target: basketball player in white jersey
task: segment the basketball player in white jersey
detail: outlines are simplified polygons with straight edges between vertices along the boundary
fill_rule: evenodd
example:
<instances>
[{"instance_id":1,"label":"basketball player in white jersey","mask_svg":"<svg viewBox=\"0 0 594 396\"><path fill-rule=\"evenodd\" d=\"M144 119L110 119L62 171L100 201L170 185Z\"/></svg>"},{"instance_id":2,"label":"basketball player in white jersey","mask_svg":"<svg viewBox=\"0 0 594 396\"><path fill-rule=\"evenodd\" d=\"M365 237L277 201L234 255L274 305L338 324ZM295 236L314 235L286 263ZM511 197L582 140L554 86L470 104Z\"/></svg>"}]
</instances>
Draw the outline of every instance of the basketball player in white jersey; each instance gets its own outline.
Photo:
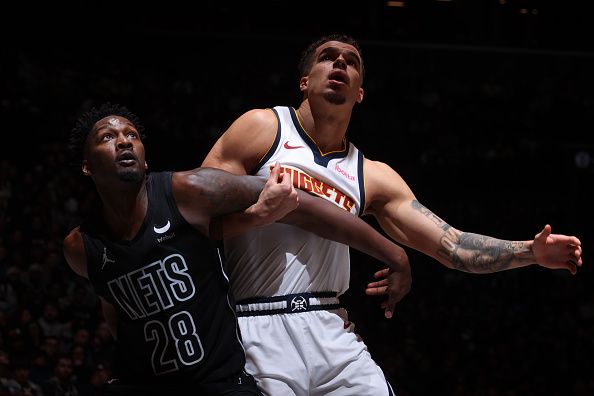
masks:
<instances>
[{"instance_id":1,"label":"basketball player in white jersey","mask_svg":"<svg viewBox=\"0 0 594 396\"><path fill-rule=\"evenodd\" d=\"M286 107L252 110L239 117L220 138L205 159L202 166L220 168L238 174L253 174L266 177L277 160L291 176L294 186L326 199L355 215L370 214L375 216L384 231L395 240L430 256L449 268L476 273L488 273L536 264L551 269L567 269L573 274L582 263L580 242L576 237L552 234L549 224L530 241L509 241L460 231L451 226L420 203L402 178L386 164L366 159L346 137L353 106L363 100L363 62L357 42L348 36L334 35L321 38L309 46L301 59L299 88L303 94L303 101L297 109ZM255 376L263 392L268 395L391 395L392 391L381 370L371 358L364 343L357 336L337 298L349 288L349 247L319 237L290 225L274 224L225 241L225 251L243 339L248 359L246 369ZM390 293L398 287L398 273L387 274L387 278L370 284L367 293ZM386 317L391 317L395 301L389 298L384 304Z\"/></svg>"}]
</instances>

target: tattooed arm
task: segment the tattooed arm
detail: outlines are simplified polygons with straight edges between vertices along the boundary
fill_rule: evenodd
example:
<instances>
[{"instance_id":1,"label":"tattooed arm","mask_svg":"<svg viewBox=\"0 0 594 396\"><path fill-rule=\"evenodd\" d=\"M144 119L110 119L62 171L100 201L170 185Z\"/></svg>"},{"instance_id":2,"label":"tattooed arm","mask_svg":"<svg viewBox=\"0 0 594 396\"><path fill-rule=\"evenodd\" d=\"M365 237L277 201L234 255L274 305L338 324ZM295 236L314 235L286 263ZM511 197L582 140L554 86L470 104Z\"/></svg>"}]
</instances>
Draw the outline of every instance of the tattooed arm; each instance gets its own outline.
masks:
<instances>
[{"instance_id":1,"label":"tattooed arm","mask_svg":"<svg viewBox=\"0 0 594 396\"><path fill-rule=\"evenodd\" d=\"M271 223L283 217L298 206L297 195L288 176L279 177L280 168L277 164L266 183L260 178L253 176L238 176L223 170L211 168L201 168L184 172L174 172L172 182L173 194L179 210L183 217L205 235L210 235L212 230L211 221L220 216L235 212L233 216L228 217L224 227L242 229Z\"/></svg>"},{"instance_id":2,"label":"tattooed arm","mask_svg":"<svg viewBox=\"0 0 594 396\"><path fill-rule=\"evenodd\" d=\"M536 264L553 269L559 268L566 269L575 274L577 266L581 266L581 243L576 237L555 234L551 234L551 228L548 224L533 240L519 241L510 241L462 231L455 229L416 200L415 196L399 175L385 164L366 160L365 165L366 190L369 204L366 212L374 215L384 230L392 237L401 243L427 254L450 268L473 273L489 273Z\"/></svg>"}]
</instances>

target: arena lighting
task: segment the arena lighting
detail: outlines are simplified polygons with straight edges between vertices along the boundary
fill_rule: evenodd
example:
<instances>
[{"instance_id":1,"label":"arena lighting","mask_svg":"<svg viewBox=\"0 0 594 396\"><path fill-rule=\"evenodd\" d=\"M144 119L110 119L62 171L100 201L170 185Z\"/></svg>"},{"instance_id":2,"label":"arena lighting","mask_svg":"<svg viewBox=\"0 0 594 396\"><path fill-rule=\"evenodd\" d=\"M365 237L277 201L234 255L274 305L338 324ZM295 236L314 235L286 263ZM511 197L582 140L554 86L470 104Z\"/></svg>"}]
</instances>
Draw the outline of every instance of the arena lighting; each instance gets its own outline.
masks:
<instances>
[{"instance_id":1,"label":"arena lighting","mask_svg":"<svg viewBox=\"0 0 594 396\"><path fill-rule=\"evenodd\" d=\"M386 4L386 6L391 7L403 7L405 6L405 2L403 1L387 1Z\"/></svg>"}]
</instances>

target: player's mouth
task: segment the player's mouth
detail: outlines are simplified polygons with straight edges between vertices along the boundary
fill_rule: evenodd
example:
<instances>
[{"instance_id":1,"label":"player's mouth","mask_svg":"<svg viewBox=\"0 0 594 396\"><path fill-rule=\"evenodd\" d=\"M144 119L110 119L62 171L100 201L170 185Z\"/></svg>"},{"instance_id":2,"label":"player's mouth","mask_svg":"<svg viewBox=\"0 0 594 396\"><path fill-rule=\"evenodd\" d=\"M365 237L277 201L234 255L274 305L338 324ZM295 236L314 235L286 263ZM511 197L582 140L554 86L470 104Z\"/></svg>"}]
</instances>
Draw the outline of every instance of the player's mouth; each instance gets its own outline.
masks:
<instances>
[{"instance_id":1,"label":"player's mouth","mask_svg":"<svg viewBox=\"0 0 594 396\"><path fill-rule=\"evenodd\" d=\"M116 157L116 161L119 165L126 166L130 166L134 165L137 161L136 157L132 151L125 151L121 153Z\"/></svg>"},{"instance_id":2,"label":"player's mouth","mask_svg":"<svg viewBox=\"0 0 594 396\"><path fill-rule=\"evenodd\" d=\"M337 70L330 73L329 78L329 82L333 84L342 85L348 85L349 81L349 78L347 73L341 70Z\"/></svg>"}]
</instances>

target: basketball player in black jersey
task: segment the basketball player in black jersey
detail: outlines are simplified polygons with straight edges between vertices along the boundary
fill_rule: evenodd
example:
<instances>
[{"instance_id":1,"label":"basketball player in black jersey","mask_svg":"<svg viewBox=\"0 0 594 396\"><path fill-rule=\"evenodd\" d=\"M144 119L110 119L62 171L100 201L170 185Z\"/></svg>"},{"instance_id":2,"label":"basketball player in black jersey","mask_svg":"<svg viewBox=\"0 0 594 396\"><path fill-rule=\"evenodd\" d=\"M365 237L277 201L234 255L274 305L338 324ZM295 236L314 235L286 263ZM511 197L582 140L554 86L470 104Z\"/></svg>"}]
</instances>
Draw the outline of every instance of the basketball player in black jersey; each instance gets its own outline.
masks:
<instances>
[{"instance_id":1,"label":"basketball player in black jersey","mask_svg":"<svg viewBox=\"0 0 594 396\"><path fill-rule=\"evenodd\" d=\"M81 116L71 134L71 147L81 154L82 173L94 181L101 203L95 212L78 227L71 231L64 241L64 255L73 271L90 280L100 298L104 315L117 343L117 379L105 387L104 395L161 395L165 394L224 395L260 395L253 378L244 371L245 358L234 312L234 305L218 251L209 237L214 218L235 211L223 224L222 232L226 236L243 228L263 225L280 219L316 231L319 235L347 243L383 261L402 273L401 298L410 290L410 268L404 251L383 237L360 219L322 200L294 190L287 175L281 176L278 164L266 183L255 177L234 175L217 169L203 168L182 172L147 172L141 127L137 118L123 106L106 104Z\"/></svg>"}]
</instances>

